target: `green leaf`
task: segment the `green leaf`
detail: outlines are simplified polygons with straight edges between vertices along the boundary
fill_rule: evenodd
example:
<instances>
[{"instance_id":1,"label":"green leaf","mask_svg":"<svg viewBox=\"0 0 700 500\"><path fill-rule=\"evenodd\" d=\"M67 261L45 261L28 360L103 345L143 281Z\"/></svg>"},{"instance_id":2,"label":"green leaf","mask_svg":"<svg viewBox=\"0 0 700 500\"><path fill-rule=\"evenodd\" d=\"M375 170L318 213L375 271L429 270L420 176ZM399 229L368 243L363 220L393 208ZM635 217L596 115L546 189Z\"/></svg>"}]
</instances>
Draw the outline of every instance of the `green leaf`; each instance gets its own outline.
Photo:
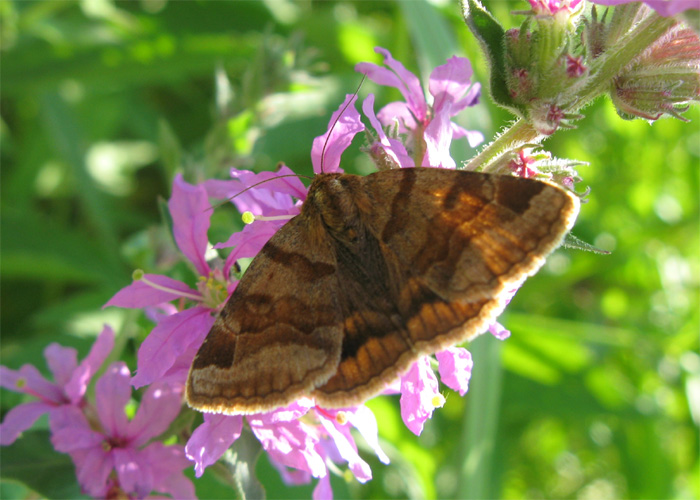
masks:
<instances>
[{"instance_id":1,"label":"green leaf","mask_svg":"<svg viewBox=\"0 0 700 500\"><path fill-rule=\"evenodd\" d=\"M445 64L448 59L459 52L459 46L453 29L446 21L444 17L435 6L424 0L420 1L411 1L401 0L398 4L404 16L416 49L416 57L421 68L422 80L426 81L432 70L438 66ZM455 141L450 148L455 158L466 159L471 155L471 149L466 141ZM483 128L476 125L476 117L473 108L469 113L465 113L460 118L461 125L470 128ZM469 123L464 122L469 119Z\"/></svg>"},{"instance_id":2,"label":"green leaf","mask_svg":"<svg viewBox=\"0 0 700 500\"><path fill-rule=\"evenodd\" d=\"M505 33L503 28L498 22L481 4L478 0L462 0L463 15L467 25L478 40L490 67L490 92L493 100L498 105L521 117L525 117L525 110L513 101L508 90L505 76L505 60L504 39Z\"/></svg>"},{"instance_id":3,"label":"green leaf","mask_svg":"<svg viewBox=\"0 0 700 500\"><path fill-rule=\"evenodd\" d=\"M182 149L178 139L169 123L164 119L160 119L158 125L158 134L160 154L161 160L168 174L167 178L172 178L181 166L182 156Z\"/></svg>"},{"instance_id":4,"label":"green leaf","mask_svg":"<svg viewBox=\"0 0 700 500\"><path fill-rule=\"evenodd\" d=\"M242 500L251 499L262 499L266 498L266 494L265 489L255 475L255 465L262 452L260 443L251 432L245 430L235 442L231 448L225 453L221 460L226 467L227 472L226 477L220 477L225 481L235 488L239 496Z\"/></svg>"},{"instance_id":5,"label":"green leaf","mask_svg":"<svg viewBox=\"0 0 700 500\"><path fill-rule=\"evenodd\" d=\"M5 208L0 219L4 235L2 276L6 278L39 279L55 282L90 283L101 283L112 286L116 283L123 283L127 276L122 273L123 269L112 265L105 258L101 248L95 244L94 239L77 231L66 230L47 217L28 211L18 211L11 208Z\"/></svg>"},{"instance_id":6,"label":"green leaf","mask_svg":"<svg viewBox=\"0 0 700 500\"><path fill-rule=\"evenodd\" d=\"M13 445L0 448L2 463L0 470L0 477L4 480L15 480L22 483L42 496L51 499L84 498L81 494L76 478L74 465L68 455L58 453L50 446L49 431L31 431L24 433Z\"/></svg>"},{"instance_id":7,"label":"green leaf","mask_svg":"<svg viewBox=\"0 0 700 500\"><path fill-rule=\"evenodd\" d=\"M472 354L474 362L469 391L469 405L462 422L461 448L461 470L456 498L468 499L494 498L498 496L491 479L494 475L494 451L498 438L498 424L502 386L501 343L485 335L469 343L469 349Z\"/></svg>"},{"instance_id":8,"label":"green leaf","mask_svg":"<svg viewBox=\"0 0 700 500\"><path fill-rule=\"evenodd\" d=\"M232 466L237 489L243 499L256 499L265 498L265 490L262 484L259 482L254 473L255 465L262 451L261 445L251 432L244 432L234 444L231 449L234 458Z\"/></svg>"},{"instance_id":9,"label":"green leaf","mask_svg":"<svg viewBox=\"0 0 700 500\"><path fill-rule=\"evenodd\" d=\"M438 65L445 64L446 60L457 52L458 47L457 42L451 27L447 24L443 15L432 5L424 0L419 1L402 1L398 2L416 47L416 55L419 59L422 73L427 76Z\"/></svg>"},{"instance_id":10,"label":"green leaf","mask_svg":"<svg viewBox=\"0 0 700 500\"><path fill-rule=\"evenodd\" d=\"M601 249L590 244L582 240L570 233L565 236L562 246L568 248L591 252L597 254L604 255L608 255L612 252L605 250Z\"/></svg>"}]
</instances>

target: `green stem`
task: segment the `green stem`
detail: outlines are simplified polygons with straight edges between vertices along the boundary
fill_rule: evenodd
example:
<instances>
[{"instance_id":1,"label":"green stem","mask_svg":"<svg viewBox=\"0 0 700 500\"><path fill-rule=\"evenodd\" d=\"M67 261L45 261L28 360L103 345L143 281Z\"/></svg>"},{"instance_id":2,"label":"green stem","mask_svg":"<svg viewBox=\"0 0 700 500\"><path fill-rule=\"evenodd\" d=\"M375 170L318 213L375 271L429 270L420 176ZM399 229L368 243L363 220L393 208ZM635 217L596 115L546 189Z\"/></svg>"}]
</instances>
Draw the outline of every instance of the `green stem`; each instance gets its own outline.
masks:
<instances>
[{"instance_id":1,"label":"green stem","mask_svg":"<svg viewBox=\"0 0 700 500\"><path fill-rule=\"evenodd\" d=\"M502 367L500 356L502 344L489 335L485 335L470 343L469 349L472 353L474 362L468 400L468 408L463 420L460 447L460 455L461 470L456 498L467 499L499 498L501 492L496 484L495 464L493 458L495 445L498 437L498 419L500 411Z\"/></svg>"},{"instance_id":2,"label":"green stem","mask_svg":"<svg viewBox=\"0 0 700 500\"><path fill-rule=\"evenodd\" d=\"M520 117L507 129L468 163L465 167L466 170L479 171L487 171L489 166L496 159L506 152L514 150L526 144L530 144L540 142L544 136L538 133L530 123Z\"/></svg>"}]
</instances>

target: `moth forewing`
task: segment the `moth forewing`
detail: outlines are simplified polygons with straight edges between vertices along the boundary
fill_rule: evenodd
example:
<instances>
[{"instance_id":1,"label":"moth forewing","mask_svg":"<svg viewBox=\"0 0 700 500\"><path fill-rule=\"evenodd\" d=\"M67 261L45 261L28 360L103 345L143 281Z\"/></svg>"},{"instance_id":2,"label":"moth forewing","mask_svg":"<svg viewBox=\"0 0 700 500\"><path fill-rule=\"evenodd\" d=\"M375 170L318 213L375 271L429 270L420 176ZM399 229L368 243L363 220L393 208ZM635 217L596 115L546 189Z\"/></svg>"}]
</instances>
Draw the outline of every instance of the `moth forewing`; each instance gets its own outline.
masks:
<instances>
[{"instance_id":1,"label":"moth forewing","mask_svg":"<svg viewBox=\"0 0 700 500\"><path fill-rule=\"evenodd\" d=\"M222 312L191 367L186 398L196 408L227 413L248 413L284 407L302 396L313 396L321 406L338 407L354 406L381 391L420 357L470 339L485 330L504 309L512 290L537 271L573 225L579 206L577 197L558 186L539 181L508 176L430 168L411 168L376 172L365 177L339 174L320 174L314 179L300 214L282 228L261 250Z\"/></svg>"}]
</instances>

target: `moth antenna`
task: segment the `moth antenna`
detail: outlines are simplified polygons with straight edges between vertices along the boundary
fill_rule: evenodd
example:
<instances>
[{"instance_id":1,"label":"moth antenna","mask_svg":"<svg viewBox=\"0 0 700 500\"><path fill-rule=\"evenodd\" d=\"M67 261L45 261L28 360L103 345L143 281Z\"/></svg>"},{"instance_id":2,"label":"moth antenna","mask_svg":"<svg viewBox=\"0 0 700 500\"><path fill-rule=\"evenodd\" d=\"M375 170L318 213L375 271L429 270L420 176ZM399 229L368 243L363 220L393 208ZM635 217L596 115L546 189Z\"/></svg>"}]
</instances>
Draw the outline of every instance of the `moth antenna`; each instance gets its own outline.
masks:
<instances>
[{"instance_id":1,"label":"moth antenna","mask_svg":"<svg viewBox=\"0 0 700 500\"><path fill-rule=\"evenodd\" d=\"M267 179L262 180L252 185L245 188L228 198L227 200L215 205L210 206L208 210L212 210L218 208L231 201L235 198L248 191L249 190L267 182L282 178L293 177L300 177L304 178L308 180L312 180L314 178L300 174L284 174L273 178Z\"/></svg>"},{"instance_id":2,"label":"moth antenna","mask_svg":"<svg viewBox=\"0 0 700 500\"><path fill-rule=\"evenodd\" d=\"M346 110L351 104L353 100L350 100L342 109L338 115L333 122L325 139L321 154L321 162L320 167L321 173L324 173L324 168L325 154L326 148L332 132L335 127L337 123L343 115ZM364 82L367 76L366 74L363 74L362 78L353 94L354 97L357 97L360 89Z\"/></svg>"}]
</instances>

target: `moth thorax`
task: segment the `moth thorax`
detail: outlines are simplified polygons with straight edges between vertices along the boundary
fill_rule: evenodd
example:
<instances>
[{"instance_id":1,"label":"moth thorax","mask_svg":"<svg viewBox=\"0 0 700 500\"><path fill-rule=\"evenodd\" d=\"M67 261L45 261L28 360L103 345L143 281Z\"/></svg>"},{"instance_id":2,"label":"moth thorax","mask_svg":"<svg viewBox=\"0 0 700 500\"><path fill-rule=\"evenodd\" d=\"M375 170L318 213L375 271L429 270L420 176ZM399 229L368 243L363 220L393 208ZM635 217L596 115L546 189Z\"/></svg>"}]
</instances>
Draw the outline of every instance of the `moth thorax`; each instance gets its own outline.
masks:
<instances>
[{"instance_id":1,"label":"moth thorax","mask_svg":"<svg viewBox=\"0 0 700 500\"><path fill-rule=\"evenodd\" d=\"M349 233L350 236L355 233L355 229L359 222L359 213L352 192L349 188L346 176L332 176L324 179L324 182L318 184L312 194L312 200L318 211L324 223L331 232L344 234Z\"/></svg>"}]
</instances>

